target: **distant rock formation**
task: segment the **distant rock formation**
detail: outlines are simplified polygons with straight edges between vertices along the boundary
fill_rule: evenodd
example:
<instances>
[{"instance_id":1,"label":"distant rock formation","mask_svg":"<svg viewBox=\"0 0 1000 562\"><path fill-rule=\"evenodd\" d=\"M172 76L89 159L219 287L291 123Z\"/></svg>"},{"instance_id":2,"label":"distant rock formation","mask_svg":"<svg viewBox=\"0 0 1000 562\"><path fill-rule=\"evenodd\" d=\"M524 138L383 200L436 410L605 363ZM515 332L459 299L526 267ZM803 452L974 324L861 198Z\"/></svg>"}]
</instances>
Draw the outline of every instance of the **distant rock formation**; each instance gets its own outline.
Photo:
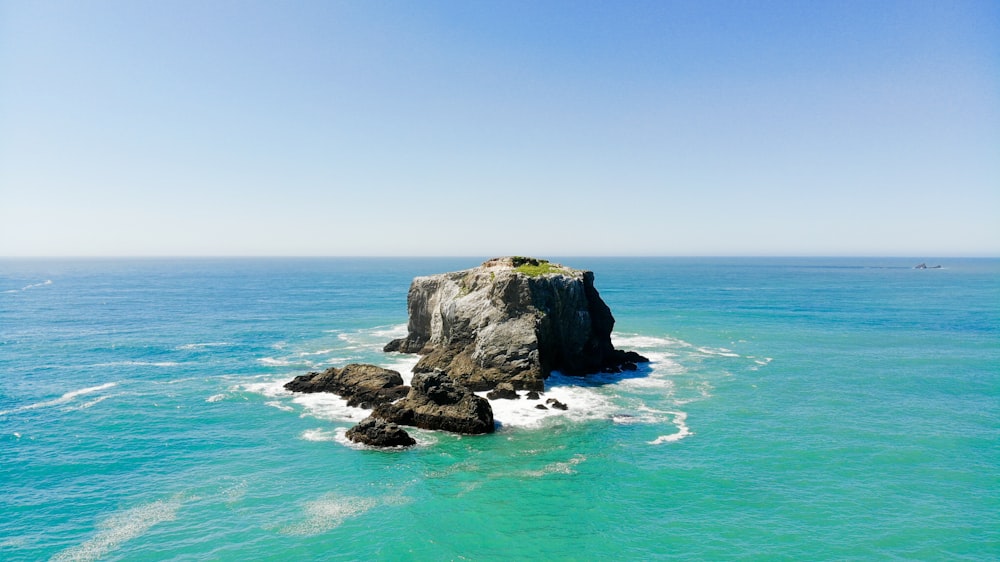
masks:
<instances>
[{"instance_id":1,"label":"distant rock formation","mask_svg":"<svg viewBox=\"0 0 1000 562\"><path fill-rule=\"evenodd\" d=\"M371 409L380 404L394 401L406 395L409 391L409 387L403 385L403 380L399 372L369 364L349 364L341 369L331 368L321 373L313 372L298 376L284 385L285 389L295 392L311 393L316 392L332 392L347 400L349 406Z\"/></svg>"},{"instance_id":2,"label":"distant rock formation","mask_svg":"<svg viewBox=\"0 0 1000 562\"><path fill-rule=\"evenodd\" d=\"M493 433L495 429L493 412L488 400L476 395L441 372L414 374L409 393L405 398L392 403L386 403L376 407L371 416L392 422L427 429L442 430L466 434L476 434Z\"/></svg>"},{"instance_id":3,"label":"distant rock formation","mask_svg":"<svg viewBox=\"0 0 1000 562\"><path fill-rule=\"evenodd\" d=\"M384 350L421 354L410 386L404 386L400 373L374 365L354 364L298 376L283 386L293 392L332 392L346 399L349 405L373 410L371 415L346 433L350 440L378 447L412 446L415 442L399 425L469 434L484 434L496 431L491 403L473 392L490 390L489 399L519 399L518 390L527 390L526 399L539 401L545 379L553 369L571 375L638 369L637 363L649 361L637 353L614 350L610 337L615 319L593 285L593 272L576 270L534 258L509 257L490 260L474 269L415 278L408 294L408 336L388 343ZM563 403L551 397L535 408L568 410Z\"/></svg>"},{"instance_id":4,"label":"distant rock formation","mask_svg":"<svg viewBox=\"0 0 1000 562\"><path fill-rule=\"evenodd\" d=\"M408 335L386 345L384 350L422 354L414 370L415 374L442 371L459 383L475 391L491 390L501 383L510 383L515 389L544 390L544 380L553 369L569 375L636 370L637 364L649 360L636 353L614 350L610 337L615 321L610 310L595 289L593 272L577 270L534 258L505 257L490 260L474 269L415 278L408 292Z\"/></svg>"}]
</instances>

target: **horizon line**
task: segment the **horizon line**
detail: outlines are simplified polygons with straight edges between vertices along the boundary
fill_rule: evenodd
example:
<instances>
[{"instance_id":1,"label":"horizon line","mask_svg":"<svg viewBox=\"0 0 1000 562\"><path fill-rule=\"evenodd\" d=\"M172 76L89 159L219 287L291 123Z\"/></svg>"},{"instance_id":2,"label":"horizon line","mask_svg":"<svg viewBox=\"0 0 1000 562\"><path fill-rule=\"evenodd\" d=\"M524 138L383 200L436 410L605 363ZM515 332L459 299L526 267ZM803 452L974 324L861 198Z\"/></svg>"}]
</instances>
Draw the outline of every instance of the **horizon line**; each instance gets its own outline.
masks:
<instances>
[{"instance_id":1,"label":"horizon line","mask_svg":"<svg viewBox=\"0 0 1000 562\"><path fill-rule=\"evenodd\" d=\"M639 259L646 258L669 259L700 258L735 259L814 259L819 258L844 259L1000 259L1000 254L953 254L935 255L913 254L533 254L436 254L414 255L370 254L295 254L291 255L271 254L216 254L208 255L188 254L116 254L56 255L0 255L0 260L43 260L47 259L62 260L95 260L106 259L110 260L203 259L399 259L455 259L472 258L476 259L522 255L532 257L543 255L558 258L622 258Z\"/></svg>"}]
</instances>

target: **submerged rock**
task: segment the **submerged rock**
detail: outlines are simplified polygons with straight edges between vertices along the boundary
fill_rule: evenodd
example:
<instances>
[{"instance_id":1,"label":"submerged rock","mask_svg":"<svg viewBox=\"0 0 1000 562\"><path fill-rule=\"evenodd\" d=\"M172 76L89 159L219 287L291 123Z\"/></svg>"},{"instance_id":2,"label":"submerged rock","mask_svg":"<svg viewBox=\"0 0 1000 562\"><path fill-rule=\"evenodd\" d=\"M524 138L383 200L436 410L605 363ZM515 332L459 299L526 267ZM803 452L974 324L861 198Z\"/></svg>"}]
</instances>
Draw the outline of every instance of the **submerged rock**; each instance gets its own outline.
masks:
<instances>
[{"instance_id":1,"label":"submerged rock","mask_svg":"<svg viewBox=\"0 0 1000 562\"><path fill-rule=\"evenodd\" d=\"M369 416L346 432L346 437L354 442L377 447L398 447L415 445L416 441L404 430L394 423Z\"/></svg>"},{"instance_id":2,"label":"submerged rock","mask_svg":"<svg viewBox=\"0 0 1000 562\"><path fill-rule=\"evenodd\" d=\"M425 429L442 430L466 434L476 434L491 433L495 431L493 412L488 400L477 395L441 372L415 374L407 397L395 402L382 404L375 408L372 416L403 425L408 425Z\"/></svg>"},{"instance_id":3,"label":"submerged rock","mask_svg":"<svg viewBox=\"0 0 1000 562\"><path fill-rule=\"evenodd\" d=\"M348 405L370 409L380 404L394 401L406 395L410 389L404 385L401 375L396 371L368 364L349 364L341 369L331 368L321 373L313 372L298 376L284 385L285 389L295 392L311 393L318 392L329 392L337 394L348 401Z\"/></svg>"},{"instance_id":4,"label":"submerged rock","mask_svg":"<svg viewBox=\"0 0 1000 562\"><path fill-rule=\"evenodd\" d=\"M384 350L423 355L414 369L415 374L441 370L463 385L475 391L491 390L501 383L510 383L514 389L543 390L545 379L553 369L571 375L637 369L637 363L649 361L638 353L615 350L609 338L615 321L609 308L595 289L593 272L573 269L534 258L507 257L489 260L474 269L415 278L408 292L408 335L386 345Z\"/></svg>"}]
</instances>

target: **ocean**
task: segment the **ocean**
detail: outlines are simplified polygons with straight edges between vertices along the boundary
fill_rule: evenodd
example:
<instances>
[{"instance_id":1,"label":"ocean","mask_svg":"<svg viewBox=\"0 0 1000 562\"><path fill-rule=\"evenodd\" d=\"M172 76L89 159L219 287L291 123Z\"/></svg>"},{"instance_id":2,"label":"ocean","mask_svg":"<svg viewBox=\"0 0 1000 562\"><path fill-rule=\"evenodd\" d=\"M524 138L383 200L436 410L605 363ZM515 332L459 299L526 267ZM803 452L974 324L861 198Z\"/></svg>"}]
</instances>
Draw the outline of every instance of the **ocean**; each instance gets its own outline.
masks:
<instances>
[{"instance_id":1,"label":"ocean","mask_svg":"<svg viewBox=\"0 0 1000 562\"><path fill-rule=\"evenodd\" d=\"M477 266L484 258L361 259L0 259L0 560L1000 560L1000 259L939 259L942 269L913 269L918 260L894 258L549 258L565 265L594 271L596 286L616 317L614 343L652 360L638 372L576 379L553 374L545 392L570 406L566 412L536 410L529 400L493 401L498 432L475 437L412 429L419 445L405 450L368 450L346 442L343 431L368 414L331 395L292 395L281 386L296 375L354 362L375 363L409 375L416 357L380 351L385 342L405 334L407 291L412 277Z\"/></svg>"}]
</instances>

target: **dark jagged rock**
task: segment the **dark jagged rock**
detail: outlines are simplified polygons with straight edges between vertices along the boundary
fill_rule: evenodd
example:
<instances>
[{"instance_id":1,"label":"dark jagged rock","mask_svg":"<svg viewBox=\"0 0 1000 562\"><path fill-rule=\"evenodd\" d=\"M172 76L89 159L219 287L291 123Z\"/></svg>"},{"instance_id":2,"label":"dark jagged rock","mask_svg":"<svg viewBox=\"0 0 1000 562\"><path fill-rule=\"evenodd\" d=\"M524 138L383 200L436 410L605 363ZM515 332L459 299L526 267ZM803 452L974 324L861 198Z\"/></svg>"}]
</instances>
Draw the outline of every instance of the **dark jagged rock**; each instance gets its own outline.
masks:
<instances>
[{"instance_id":1,"label":"dark jagged rock","mask_svg":"<svg viewBox=\"0 0 1000 562\"><path fill-rule=\"evenodd\" d=\"M394 423L369 416L346 432L346 437L354 442L376 447L402 447L415 445L416 441L404 430Z\"/></svg>"},{"instance_id":2,"label":"dark jagged rock","mask_svg":"<svg viewBox=\"0 0 1000 562\"><path fill-rule=\"evenodd\" d=\"M311 393L316 392L332 392L346 399L349 405L370 409L380 404L394 401L406 395L410 388L403 385L402 376L396 371L372 365L362 364L349 364L341 369L331 368L321 373L313 372L298 376L284 385L285 389L295 392Z\"/></svg>"},{"instance_id":3,"label":"dark jagged rock","mask_svg":"<svg viewBox=\"0 0 1000 562\"><path fill-rule=\"evenodd\" d=\"M553 408L561 410L568 410L568 406L565 404L554 398L550 398L546 400L546 404L550 405Z\"/></svg>"},{"instance_id":4,"label":"dark jagged rock","mask_svg":"<svg viewBox=\"0 0 1000 562\"><path fill-rule=\"evenodd\" d=\"M468 434L492 433L495 429L492 409L488 400L476 395L441 372L415 374L413 378L410 390L406 397L396 402L381 404L375 408L372 416L403 425Z\"/></svg>"},{"instance_id":5,"label":"dark jagged rock","mask_svg":"<svg viewBox=\"0 0 1000 562\"><path fill-rule=\"evenodd\" d=\"M538 404L534 406L537 409L543 410L547 410L550 409L546 406L542 404Z\"/></svg>"},{"instance_id":6,"label":"dark jagged rock","mask_svg":"<svg viewBox=\"0 0 1000 562\"><path fill-rule=\"evenodd\" d=\"M637 353L615 350L609 338L615 322L610 310L595 288L593 272L573 269L532 258L509 257L490 260L476 268L414 279L408 293L408 335L386 345L384 350L422 354L413 372L445 371L458 382L475 391L491 390L505 381L516 389L544 390L544 380L553 369L572 376L634 368L636 363L649 361Z\"/></svg>"},{"instance_id":7,"label":"dark jagged rock","mask_svg":"<svg viewBox=\"0 0 1000 562\"><path fill-rule=\"evenodd\" d=\"M538 391L532 390L526 394L526 398L529 400L538 400L540 399L540 395Z\"/></svg>"},{"instance_id":8,"label":"dark jagged rock","mask_svg":"<svg viewBox=\"0 0 1000 562\"><path fill-rule=\"evenodd\" d=\"M487 398L491 400L502 399L519 399L520 397L517 393L512 384L507 382L499 383L496 388L488 393Z\"/></svg>"}]
</instances>

